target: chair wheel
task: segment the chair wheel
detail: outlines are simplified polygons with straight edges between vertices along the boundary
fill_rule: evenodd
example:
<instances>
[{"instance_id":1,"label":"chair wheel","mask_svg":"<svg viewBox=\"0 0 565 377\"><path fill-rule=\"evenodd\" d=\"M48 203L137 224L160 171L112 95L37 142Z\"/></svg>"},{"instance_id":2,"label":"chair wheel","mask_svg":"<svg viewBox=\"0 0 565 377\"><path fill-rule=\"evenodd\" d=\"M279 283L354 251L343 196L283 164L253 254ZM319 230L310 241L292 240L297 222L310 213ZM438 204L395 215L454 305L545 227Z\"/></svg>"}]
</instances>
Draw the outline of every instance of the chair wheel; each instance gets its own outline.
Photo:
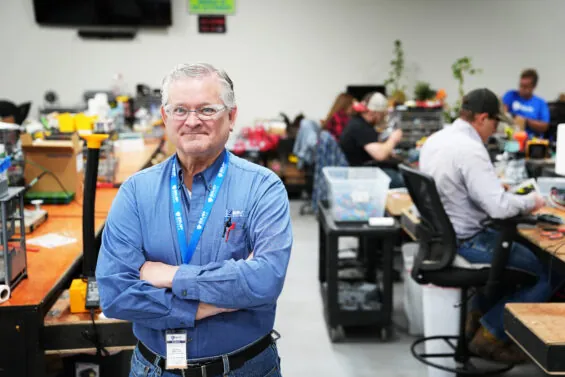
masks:
<instances>
[{"instance_id":1,"label":"chair wheel","mask_svg":"<svg viewBox=\"0 0 565 377\"><path fill-rule=\"evenodd\" d=\"M337 343L344 339L345 336L343 328L340 326L334 328L330 328L329 331L330 339L332 343Z\"/></svg>"}]
</instances>

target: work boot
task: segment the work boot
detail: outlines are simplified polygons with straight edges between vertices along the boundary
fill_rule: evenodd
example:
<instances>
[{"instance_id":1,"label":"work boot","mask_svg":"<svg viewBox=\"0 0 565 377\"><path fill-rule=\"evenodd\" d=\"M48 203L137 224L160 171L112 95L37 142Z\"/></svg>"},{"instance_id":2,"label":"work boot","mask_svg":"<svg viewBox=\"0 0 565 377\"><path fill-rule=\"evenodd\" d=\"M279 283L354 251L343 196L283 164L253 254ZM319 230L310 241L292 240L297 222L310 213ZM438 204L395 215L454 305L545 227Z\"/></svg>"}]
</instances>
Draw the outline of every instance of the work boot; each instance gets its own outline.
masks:
<instances>
[{"instance_id":1,"label":"work boot","mask_svg":"<svg viewBox=\"0 0 565 377\"><path fill-rule=\"evenodd\" d=\"M465 330L465 334L467 342L470 342L474 337L477 331L481 326L480 320L483 315L480 311L473 310L468 313L466 323Z\"/></svg>"},{"instance_id":2,"label":"work boot","mask_svg":"<svg viewBox=\"0 0 565 377\"><path fill-rule=\"evenodd\" d=\"M473 353L485 359L508 364L520 364L525 363L528 359L526 355L517 347L511 347L511 345L498 339L482 326L476 333L469 345L469 350Z\"/></svg>"}]
</instances>

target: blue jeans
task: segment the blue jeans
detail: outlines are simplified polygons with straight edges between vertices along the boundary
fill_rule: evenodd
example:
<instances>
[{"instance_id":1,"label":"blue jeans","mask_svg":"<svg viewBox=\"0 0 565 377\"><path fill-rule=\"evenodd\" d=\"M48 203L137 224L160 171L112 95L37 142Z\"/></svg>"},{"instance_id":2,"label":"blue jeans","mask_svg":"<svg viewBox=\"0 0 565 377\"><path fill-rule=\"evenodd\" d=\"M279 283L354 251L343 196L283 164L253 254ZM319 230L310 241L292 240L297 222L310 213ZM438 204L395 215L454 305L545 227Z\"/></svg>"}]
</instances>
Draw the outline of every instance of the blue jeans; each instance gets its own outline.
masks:
<instances>
[{"instance_id":1,"label":"blue jeans","mask_svg":"<svg viewBox=\"0 0 565 377\"><path fill-rule=\"evenodd\" d=\"M489 308L481 319L481 324L492 334L501 340L508 340L507 336L504 331L503 320L504 307L506 303L513 302L521 302L528 303L545 302L550 298L552 290L548 274L544 267L537 258L534 253L524 246L516 242L513 242L507 266L517 268L535 274L538 278L537 283L511 292L505 296L493 306ZM493 258L493 254L497 244L498 232L490 229L486 229L469 240L462 243L457 252L471 263L491 263ZM484 298L477 295L477 299L474 303L475 308L485 312L486 307Z\"/></svg>"},{"instance_id":2,"label":"blue jeans","mask_svg":"<svg viewBox=\"0 0 565 377\"><path fill-rule=\"evenodd\" d=\"M391 180L389 187L390 189L406 187L405 184L403 177L399 170L391 168L381 168L389 177Z\"/></svg>"},{"instance_id":3,"label":"blue jeans","mask_svg":"<svg viewBox=\"0 0 565 377\"><path fill-rule=\"evenodd\" d=\"M275 342L262 352L253 358L249 360L241 367L235 370L228 371L223 375L209 375L206 377L220 377L224 376L231 377L281 377L280 361ZM131 367L129 377L177 377L179 376L162 369L146 360L136 347L133 354L131 362Z\"/></svg>"}]
</instances>

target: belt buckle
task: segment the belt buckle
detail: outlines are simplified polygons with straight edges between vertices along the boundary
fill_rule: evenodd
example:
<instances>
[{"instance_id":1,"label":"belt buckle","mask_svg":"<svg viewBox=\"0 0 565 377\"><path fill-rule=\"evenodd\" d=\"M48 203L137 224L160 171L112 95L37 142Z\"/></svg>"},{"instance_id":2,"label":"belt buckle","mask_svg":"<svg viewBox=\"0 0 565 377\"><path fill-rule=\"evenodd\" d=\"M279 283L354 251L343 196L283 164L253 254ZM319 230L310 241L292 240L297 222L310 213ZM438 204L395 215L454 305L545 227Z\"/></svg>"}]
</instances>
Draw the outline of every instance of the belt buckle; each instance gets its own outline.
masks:
<instances>
[{"instance_id":1,"label":"belt buckle","mask_svg":"<svg viewBox=\"0 0 565 377\"><path fill-rule=\"evenodd\" d=\"M276 343L281 337L280 333L273 329L270 334L271 336L272 342L274 342Z\"/></svg>"},{"instance_id":2,"label":"belt buckle","mask_svg":"<svg viewBox=\"0 0 565 377\"><path fill-rule=\"evenodd\" d=\"M187 368L186 369L182 369L182 376L185 377L185 370L192 369L197 370L195 369L200 369L200 373L202 377L207 377L207 366L211 363L196 363L194 364L187 364Z\"/></svg>"}]
</instances>

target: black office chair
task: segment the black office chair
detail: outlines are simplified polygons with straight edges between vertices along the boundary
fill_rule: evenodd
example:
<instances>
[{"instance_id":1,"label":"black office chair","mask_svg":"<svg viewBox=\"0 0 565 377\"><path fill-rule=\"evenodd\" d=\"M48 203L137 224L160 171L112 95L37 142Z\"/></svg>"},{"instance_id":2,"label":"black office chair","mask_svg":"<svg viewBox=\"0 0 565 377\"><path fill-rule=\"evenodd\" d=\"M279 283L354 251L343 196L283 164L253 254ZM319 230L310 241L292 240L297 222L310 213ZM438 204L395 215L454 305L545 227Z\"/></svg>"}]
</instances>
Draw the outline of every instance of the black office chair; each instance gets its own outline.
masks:
<instances>
[{"instance_id":1,"label":"black office chair","mask_svg":"<svg viewBox=\"0 0 565 377\"><path fill-rule=\"evenodd\" d=\"M493 304L500 298L506 287L535 283L538 278L523 271L507 268L506 265L512 242L516 235L516 224L536 222L531 218L516 218L494 222L500 232L499 245L495 251L493 262L489 267L470 267L464 264L454 263L457 255L457 238L452 225L443 207L433 178L423 173L401 164L400 168L410 195L420 214L420 222L418 233L420 248L414 262L412 278L420 284L431 284L442 287L461 288L460 321L459 334L455 336L434 336L416 340L412 345L411 350L414 357L424 364L463 376L467 375L480 376L492 375L505 372L511 369L514 365L498 364L479 368L471 362L471 354L468 348L465 331L467 312L468 291L472 288L481 289ZM428 354L417 351L417 347L426 341L444 341L453 349L454 353ZM434 358L453 358L458 366L451 368L432 362Z\"/></svg>"}]
</instances>

